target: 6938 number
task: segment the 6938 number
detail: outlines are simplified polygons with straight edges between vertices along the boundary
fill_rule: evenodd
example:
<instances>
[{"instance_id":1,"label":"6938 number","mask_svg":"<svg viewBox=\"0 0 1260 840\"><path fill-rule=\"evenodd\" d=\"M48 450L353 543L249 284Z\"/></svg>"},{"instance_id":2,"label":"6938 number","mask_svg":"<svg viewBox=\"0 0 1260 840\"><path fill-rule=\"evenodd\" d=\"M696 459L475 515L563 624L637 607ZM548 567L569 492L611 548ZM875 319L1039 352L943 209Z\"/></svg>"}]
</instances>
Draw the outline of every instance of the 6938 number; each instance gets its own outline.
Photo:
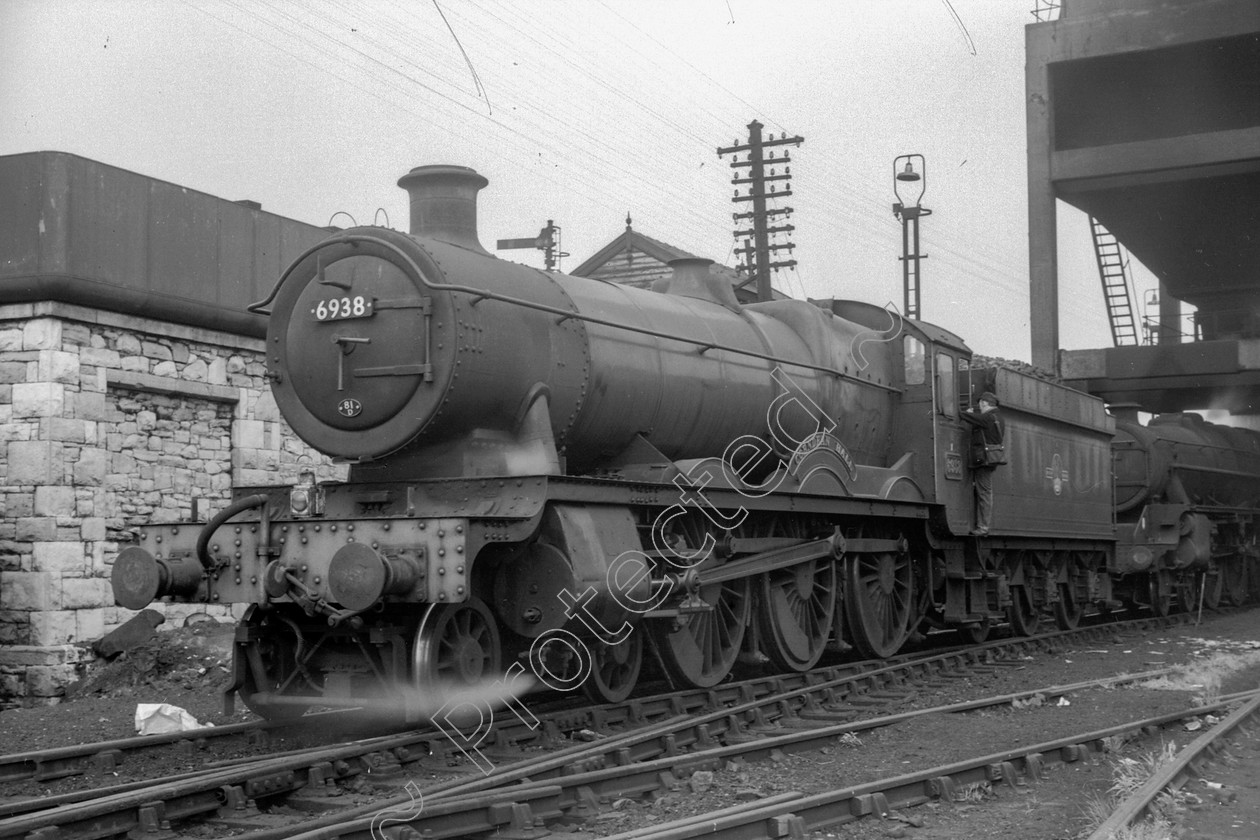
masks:
<instances>
[{"instance_id":1,"label":"6938 number","mask_svg":"<svg viewBox=\"0 0 1260 840\"><path fill-rule=\"evenodd\" d=\"M320 301L312 308L312 313L317 321L329 321L368 317L373 315L373 300L361 296L335 298Z\"/></svg>"}]
</instances>

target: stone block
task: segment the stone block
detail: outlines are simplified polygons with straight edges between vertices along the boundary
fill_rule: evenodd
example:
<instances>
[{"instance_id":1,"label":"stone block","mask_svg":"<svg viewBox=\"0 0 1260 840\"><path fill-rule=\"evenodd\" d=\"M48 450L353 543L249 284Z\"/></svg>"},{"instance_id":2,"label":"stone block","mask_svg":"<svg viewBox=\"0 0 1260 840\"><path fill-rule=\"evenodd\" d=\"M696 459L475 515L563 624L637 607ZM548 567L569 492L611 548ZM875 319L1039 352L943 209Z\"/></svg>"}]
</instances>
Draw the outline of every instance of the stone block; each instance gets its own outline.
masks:
<instances>
[{"instance_id":1,"label":"stone block","mask_svg":"<svg viewBox=\"0 0 1260 840\"><path fill-rule=\"evenodd\" d=\"M26 674L27 696L37 698L42 697L49 698L63 696L68 685L76 681L79 675L79 668L74 665L60 665L56 666L35 666L28 668Z\"/></svg>"},{"instance_id":2,"label":"stone block","mask_svg":"<svg viewBox=\"0 0 1260 840\"><path fill-rule=\"evenodd\" d=\"M199 382L203 382L207 381L208 373L208 366L205 361L199 359L195 359L185 366L182 373L181 378L188 381Z\"/></svg>"},{"instance_id":3,"label":"stone block","mask_svg":"<svg viewBox=\"0 0 1260 840\"><path fill-rule=\"evenodd\" d=\"M80 368L80 362L77 354L60 350L47 350L40 350L37 365L37 374L35 378L39 381L67 384L78 384Z\"/></svg>"},{"instance_id":4,"label":"stone block","mask_svg":"<svg viewBox=\"0 0 1260 840\"><path fill-rule=\"evenodd\" d=\"M152 368L152 374L155 376L170 379L174 379L178 377L178 369L176 365L173 361L161 361L154 364Z\"/></svg>"},{"instance_id":5,"label":"stone block","mask_svg":"<svg viewBox=\"0 0 1260 840\"><path fill-rule=\"evenodd\" d=\"M87 347L80 350L80 364L110 369L119 368L121 357L117 351L106 348Z\"/></svg>"},{"instance_id":6,"label":"stone block","mask_svg":"<svg viewBox=\"0 0 1260 840\"><path fill-rule=\"evenodd\" d=\"M12 518L34 515L34 492L24 492L22 493L8 493L5 497L5 516Z\"/></svg>"},{"instance_id":7,"label":"stone block","mask_svg":"<svg viewBox=\"0 0 1260 840\"><path fill-rule=\"evenodd\" d=\"M64 415L66 403L66 389L63 384L44 382L28 382L12 384L12 409L14 419L37 417L54 417Z\"/></svg>"},{"instance_id":8,"label":"stone block","mask_svg":"<svg viewBox=\"0 0 1260 840\"><path fill-rule=\"evenodd\" d=\"M120 361L120 369L124 371L148 373L150 364L149 360L145 356L131 355L124 355Z\"/></svg>"},{"instance_id":9,"label":"stone block","mask_svg":"<svg viewBox=\"0 0 1260 840\"><path fill-rule=\"evenodd\" d=\"M104 393L108 387L108 380L105 368L82 366L79 381L80 389L85 392L96 393Z\"/></svg>"},{"instance_id":10,"label":"stone block","mask_svg":"<svg viewBox=\"0 0 1260 840\"><path fill-rule=\"evenodd\" d=\"M30 645L59 645L70 644L78 641L76 611L72 610L52 610L30 613Z\"/></svg>"},{"instance_id":11,"label":"stone block","mask_svg":"<svg viewBox=\"0 0 1260 840\"><path fill-rule=\"evenodd\" d=\"M36 487L34 495L34 511L37 516L67 516L76 514L76 495L74 486L44 486Z\"/></svg>"},{"instance_id":12,"label":"stone block","mask_svg":"<svg viewBox=\"0 0 1260 840\"><path fill-rule=\"evenodd\" d=\"M110 412L103 387L98 391L81 391L72 395L71 406L75 418L82 421L105 422L110 421Z\"/></svg>"},{"instance_id":13,"label":"stone block","mask_svg":"<svg viewBox=\"0 0 1260 840\"><path fill-rule=\"evenodd\" d=\"M86 443L90 434L94 436L95 432L95 424L81 420L58 416L43 419L40 423L40 435L41 439L81 444Z\"/></svg>"},{"instance_id":14,"label":"stone block","mask_svg":"<svg viewBox=\"0 0 1260 840\"><path fill-rule=\"evenodd\" d=\"M0 352L14 352L22 349L22 328L11 328L9 329L0 329Z\"/></svg>"},{"instance_id":15,"label":"stone block","mask_svg":"<svg viewBox=\"0 0 1260 840\"><path fill-rule=\"evenodd\" d=\"M79 347L88 345L92 339L92 335L90 329L84 324L69 322L64 322L62 328L62 345Z\"/></svg>"},{"instance_id":16,"label":"stone block","mask_svg":"<svg viewBox=\"0 0 1260 840\"><path fill-rule=\"evenodd\" d=\"M154 342L141 341L141 351L146 357L161 361L169 361L173 359L173 354L168 346Z\"/></svg>"},{"instance_id":17,"label":"stone block","mask_svg":"<svg viewBox=\"0 0 1260 840\"><path fill-rule=\"evenodd\" d=\"M62 345L62 322L49 318L37 318L29 321L23 325L22 334L22 350L48 350L59 349Z\"/></svg>"},{"instance_id":18,"label":"stone block","mask_svg":"<svg viewBox=\"0 0 1260 840\"><path fill-rule=\"evenodd\" d=\"M266 423L258 420L240 419L233 424L233 447L243 450L264 448L266 435Z\"/></svg>"},{"instance_id":19,"label":"stone block","mask_svg":"<svg viewBox=\"0 0 1260 840\"><path fill-rule=\"evenodd\" d=\"M87 487L101 486L104 482L108 471L109 459L105 451L97 448L84 446L80 451L80 455L73 468L73 478L76 485Z\"/></svg>"},{"instance_id":20,"label":"stone block","mask_svg":"<svg viewBox=\"0 0 1260 840\"><path fill-rule=\"evenodd\" d=\"M77 641L83 644L99 641L105 636L104 611L101 607L81 609L76 611L77 633Z\"/></svg>"},{"instance_id":21,"label":"stone block","mask_svg":"<svg viewBox=\"0 0 1260 840\"><path fill-rule=\"evenodd\" d=\"M208 366L206 381L210 384L221 385L226 385L227 381L226 360L219 358L211 361Z\"/></svg>"},{"instance_id":22,"label":"stone block","mask_svg":"<svg viewBox=\"0 0 1260 840\"><path fill-rule=\"evenodd\" d=\"M0 645L28 645L30 641L30 623L29 618L32 613L25 611L14 611L0 610Z\"/></svg>"},{"instance_id":23,"label":"stone block","mask_svg":"<svg viewBox=\"0 0 1260 840\"><path fill-rule=\"evenodd\" d=\"M94 541L105 540L107 536L106 520L102 517L85 516L81 521L80 530L81 538L86 541ZM90 513L91 511L85 509L84 503L79 502L80 514Z\"/></svg>"},{"instance_id":24,"label":"stone block","mask_svg":"<svg viewBox=\"0 0 1260 840\"><path fill-rule=\"evenodd\" d=\"M21 610L42 611L62 608L62 582L58 573L42 571L33 572L15 571L0 572L0 610Z\"/></svg>"},{"instance_id":25,"label":"stone block","mask_svg":"<svg viewBox=\"0 0 1260 840\"><path fill-rule=\"evenodd\" d=\"M27 371L28 367L26 363L20 362L5 361L0 363L0 384L10 385L16 383L22 383L27 381Z\"/></svg>"},{"instance_id":26,"label":"stone block","mask_svg":"<svg viewBox=\"0 0 1260 840\"><path fill-rule=\"evenodd\" d=\"M7 444L8 485L25 485L60 484L64 471L62 460L64 452L64 446L58 442L40 441L12 441Z\"/></svg>"},{"instance_id":27,"label":"stone block","mask_svg":"<svg viewBox=\"0 0 1260 840\"><path fill-rule=\"evenodd\" d=\"M81 572L90 567L90 560L86 555L84 545L80 542L70 542L47 542L35 543L32 548L32 565L34 571L59 572Z\"/></svg>"},{"instance_id":28,"label":"stone block","mask_svg":"<svg viewBox=\"0 0 1260 840\"><path fill-rule=\"evenodd\" d=\"M65 578L60 581L62 606L67 609L106 608L115 604L110 580L100 577L89 577L85 578Z\"/></svg>"},{"instance_id":29,"label":"stone block","mask_svg":"<svg viewBox=\"0 0 1260 840\"><path fill-rule=\"evenodd\" d=\"M30 543L55 540L57 531L57 525L55 517L24 517L16 520L12 539Z\"/></svg>"},{"instance_id":30,"label":"stone block","mask_svg":"<svg viewBox=\"0 0 1260 840\"><path fill-rule=\"evenodd\" d=\"M118 353L122 356L132 356L142 353L142 347L139 339L130 333L124 333L118 336L115 347Z\"/></svg>"}]
</instances>

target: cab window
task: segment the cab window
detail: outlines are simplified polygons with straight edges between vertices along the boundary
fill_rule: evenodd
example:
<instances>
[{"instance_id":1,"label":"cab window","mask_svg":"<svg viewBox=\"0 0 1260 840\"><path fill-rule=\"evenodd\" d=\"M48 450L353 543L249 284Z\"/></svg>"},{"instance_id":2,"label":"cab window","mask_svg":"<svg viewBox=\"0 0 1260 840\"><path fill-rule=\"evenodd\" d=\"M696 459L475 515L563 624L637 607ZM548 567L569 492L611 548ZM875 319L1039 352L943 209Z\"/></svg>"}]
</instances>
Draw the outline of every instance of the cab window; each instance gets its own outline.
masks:
<instances>
[{"instance_id":1,"label":"cab window","mask_svg":"<svg viewBox=\"0 0 1260 840\"><path fill-rule=\"evenodd\" d=\"M936 387L937 411L949 417L956 417L958 412L957 381L954 357L939 351L936 355Z\"/></svg>"},{"instance_id":2,"label":"cab window","mask_svg":"<svg viewBox=\"0 0 1260 840\"><path fill-rule=\"evenodd\" d=\"M903 344L905 384L909 386L914 385L923 385L926 381L926 371L925 367L926 357L924 345L919 339L913 336L905 336Z\"/></svg>"}]
</instances>

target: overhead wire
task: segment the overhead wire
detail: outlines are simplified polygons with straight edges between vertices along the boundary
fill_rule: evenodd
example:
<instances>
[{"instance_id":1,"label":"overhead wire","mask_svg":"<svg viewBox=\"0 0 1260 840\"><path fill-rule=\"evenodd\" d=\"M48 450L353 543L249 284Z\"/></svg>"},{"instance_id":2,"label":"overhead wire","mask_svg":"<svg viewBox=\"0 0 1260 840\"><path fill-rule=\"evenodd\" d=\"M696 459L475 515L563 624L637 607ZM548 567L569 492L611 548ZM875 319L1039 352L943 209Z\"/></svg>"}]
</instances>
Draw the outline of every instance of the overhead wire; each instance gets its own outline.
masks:
<instances>
[{"instance_id":1,"label":"overhead wire","mask_svg":"<svg viewBox=\"0 0 1260 840\"><path fill-rule=\"evenodd\" d=\"M635 142L604 155L608 139L581 126L565 125L561 132L532 116L546 111L545 92L518 86L504 94L525 107L516 117L523 128L493 118L437 86L458 90L456 81L420 64L386 39L401 32L412 38L423 26L404 27L377 35L372 27L362 27L354 44L266 3L245 6L225 0L230 7L304 43L337 64L339 50L354 55L354 71L387 88L383 93L285 47L280 46L198 6L200 11L350 85L419 118L427 115L392 98L414 96L413 86L433 96L440 107L454 114L474 115L505 139L514 137L519 145L544 148L559 159L580 156L594 164L598 175L581 175L582 167L572 167L565 180L618 215L627 203L652 203L672 191L686 236L705 242L718 235L733 243L722 222L730 211L716 198L700 201L683 189L671 189L669 183L648 183L641 175L662 162L639 151ZM567 31L553 25L531 33L528 20L506 7L491 12L472 0L450 13L464 17L471 8L519 39L523 35L542 55L557 56L567 75L585 79L591 90L593 106L621 110L599 102L625 102L641 113L644 124L655 123L674 133L681 144L694 146L693 156L716 156L712 138L693 127L696 116L713 125L713 136L730 128L715 102L729 102L728 108L753 109L747 102L601 1L598 5L693 74L718 95L700 94L704 107L686 115L690 123L665 111L665 105L647 103L596 73L604 64ZM867 244L878 243L895 248L899 238L896 226L876 222L888 210L867 192L854 189L843 179L827 195L839 194L840 202L822 197L824 190L814 190L795 201L799 213L810 213L821 226L852 231ZM1002 256L971 246L966 254L933 235L924 235L924 244L966 273L1007 292L1021 291L1007 278L1014 273ZM666 68L635 43L629 51L656 76ZM341 32L348 28L329 16L318 13L307 18ZM254 11L261 5L293 26L292 30ZM419 21L416 9L406 5L394 8L414 21ZM606 181L616 174L617 196L609 199ZM452 136L466 136L434 120L428 122ZM757 117L783 128L775 116L762 112ZM378 50L398 60L387 63L369 52ZM474 37L485 35L485 28L474 23L470 28ZM528 157L505 146L509 156L525 161ZM798 266L794 274L803 288L807 285ZM573 56L584 57L590 66L582 66Z\"/></svg>"}]
</instances>

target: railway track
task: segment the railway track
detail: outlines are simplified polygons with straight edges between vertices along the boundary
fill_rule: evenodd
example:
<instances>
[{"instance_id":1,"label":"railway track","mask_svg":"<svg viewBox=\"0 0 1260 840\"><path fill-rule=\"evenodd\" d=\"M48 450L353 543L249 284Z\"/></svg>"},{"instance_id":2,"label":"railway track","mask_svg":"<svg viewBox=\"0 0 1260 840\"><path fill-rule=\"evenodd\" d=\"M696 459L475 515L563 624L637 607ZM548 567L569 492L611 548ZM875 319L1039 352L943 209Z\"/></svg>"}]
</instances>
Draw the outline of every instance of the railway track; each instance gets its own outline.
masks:
<instances>
[{"instance_id":1,"label":"railway track","mask_svg":"<svg viewBox=\"0 0 1260 840\"><path fill-rule=\"evenodd\" d=\"M1121 624L994 642L967 650L909 658L877 669L869 663L852 663L803 674L747 681L703 691L654 696L608 707L558 710L538 716L542 725L533 730L512 719L497 725L486 753L535 786L525 789L539 814L559 813L541 800L567 803L560 808L595 808L600 794L633 764L639 782L627 791L640 796L656 770L650 762L678 765L680 756L765 742L770 737L791 736L786 743L811 743L811 733L874 715L944 681L992 673L1021 663L1020 657L1113 636L1127 625ZM370 739L229 766L218 766L137 789L78 794L76 801L48 802L0 821L0 837L95 837L170 824L195 817L240 827L264 825L269 821L252 806L254 802L298 801L303 808L335 807L337 786L361 777L389 787L416 773L447 775L459 754L457 748L433 730ZM428 786L423 792L429 819L439 813L430 806L476 793L476 818L461 817L464 831L486 823L523 825L530 809L507 794L481 795L511 781L476 777ZM617 735L547 753L537 761L537 749L565 743L564 733L587 729ZM611 777L539 794L541 780L602 771ZM371 803L358 819L412 806L409 793ZM355 816L342 809L326 821L353 823ZM1161 623L1146 619L1126 626L1148 629ZM271 836L291 836L294 829L290 824ZM0 762L0 766L17 767L19 762Z\"/></svg>"}]
</instances>

